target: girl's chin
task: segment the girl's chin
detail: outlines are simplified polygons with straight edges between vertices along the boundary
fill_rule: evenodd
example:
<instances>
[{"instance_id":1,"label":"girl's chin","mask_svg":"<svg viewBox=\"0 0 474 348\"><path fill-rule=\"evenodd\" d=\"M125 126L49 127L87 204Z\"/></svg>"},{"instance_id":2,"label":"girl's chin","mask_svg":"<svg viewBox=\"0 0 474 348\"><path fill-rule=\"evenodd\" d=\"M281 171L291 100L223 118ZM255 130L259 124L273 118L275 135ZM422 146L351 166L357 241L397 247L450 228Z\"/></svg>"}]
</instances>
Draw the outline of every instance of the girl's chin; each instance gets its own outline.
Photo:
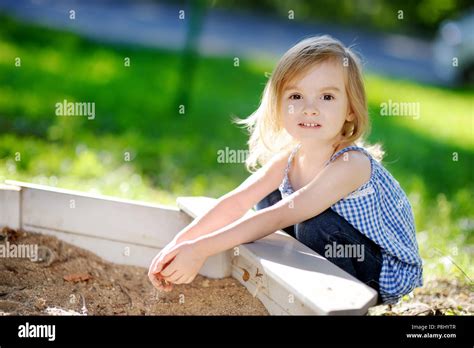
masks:
<instances>
[{"instance_id":1,"label":"girl's chin","mask_svg":"<svg viewBox=\"0 0 474 348\"><path fill-rule=\"evenodd\" d=\"M321 132L321 130L312 131L302 130L295 130L297 131L287 132L298 142L308 142L313 143L311 142L322 143L331 142L331 140L335 137L328 137L326 133L327 132Z\"/></svg>"},{"instance_id":2,"label":"girl's chin","mask_svg":"<svg viewBox=\"0 0 474 348\"><path fill-rule=\"evenodd\" d=\"M324 133L326 133L320 128L312 128L314 129L308 128L299 128L292 133L294 133L296 137L303 138L318 138L322 139L324 137Z\"/></svg>"}]
</instances>

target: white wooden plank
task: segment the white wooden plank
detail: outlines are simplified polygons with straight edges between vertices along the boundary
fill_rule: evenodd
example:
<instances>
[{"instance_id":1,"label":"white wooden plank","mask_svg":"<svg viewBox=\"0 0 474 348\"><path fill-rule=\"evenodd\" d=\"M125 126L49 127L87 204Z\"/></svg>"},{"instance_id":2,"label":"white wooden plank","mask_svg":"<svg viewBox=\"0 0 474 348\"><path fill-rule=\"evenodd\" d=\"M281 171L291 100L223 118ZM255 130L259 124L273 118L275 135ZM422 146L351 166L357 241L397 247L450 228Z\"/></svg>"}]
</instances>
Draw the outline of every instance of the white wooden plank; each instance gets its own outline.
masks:
<instances>
[{"instance_id":1,"label":"white wooden plank","mask_svg":"<svg viewBox=\"0 0 474 348\"><path fill-rule=\"evenodd\" d=\"M250 269L250 277L254 277L257 266L262 274L264 284L262 293L279 306L271 306L272 311L278 307L283 313L296 314L351 315L362 315L366 313L369 307L376 303L377 293L371 288L364 284L306 246L282 231L278 231L257 241L239 246L239 260L235 262L236 266L245 262ZM179 207L193 217L202 215L215 204L215 200L205 197L180 197L177 202ZM233 275L250 290L255 288L256 279L243 282L238 272L234 267ZM253 214L250 210L247 214Z\"/></svg>"},{"instance_id":2,"label":"white wooden plank","mask_svg":"<svg viewBox=\"0 0 474 348\"><path fill-rule=\"evenodd\" d=\"M19 229L21 225L20 202L21 204L21 189L19 186L11 185L0 184L0 228L7 227L14 229Z\"/></svg>"},{"instance_id":3,"label":"white wooden plank","mask_svg":"<svg viewBox=\"0 0 474 348\"><path fill-rule=\"evenodd\" d=\"M15 200L5 194L0 196L7 203L5 212L16 207L18 222L15 228L21 228L27 231L53 235L60 239L91 251L109 261L121 264L130 264L148 268L152 258L183 228L189 224L192 220L188 215L173 207L123 199L46 186L8 180L8 188L17 188L18 193ZM226 252L208 258L202 267L199 273L204 276L212 278L219 278L230 276L230 267L223 259L230 259ZM125 250L129 251L131 255L124 254ZM22 196L20 201L20 188L22 188ZM22 208L20 213L20 203Z\"/></svg>"},{"instance_id":4,"label":"white wooden plank","mask_svg":"<svg viewBox=\"0 0 474 348\"><path fill-rule=\"evenodd\" d=\"M241 268L234 266L233 269L232 276L237 279L238 279L241 284L246 287L249 292L260 300L267 310L271 315L289 315L289 313L269 296L268 289L260 287L252 278L248 281L244 281L242 277L244 273Z\"/></svg>"},{"instance_id":5,"label":"white wooden plank","mask_svg":"<svg viewBox=\"0 0 474 348\"><path fill-rule=\"evenodd\" d=\"M150 247L163 247L183 228L192 220L177 208L92 194L20 182L6 181L21 187L23 191L21 204L22 208L21 214L22 226L25 230L37 228L51 230L79 235L91 236L118 242L133 243Z\"/></svg>"},{"instance_id":6,"label":"white wooden plank","mask_svg":"<svg viewBox=\"0 0 474 348\"><path fill-rule=\"evenodd\" d=\"M232 260L233 265L232 270L232 276L238 280L241 284L245 286L250 293L258 298L266 308L271 315L289 315L290 313L277 302L272 299L269 294L269 286L266 274L262 274L260 269L259 271L254 262L250 262L247 258L240 256L235 256Z\"/></svg>"},{"instance_id":7,"label":"white wooden plank","mask_svg":"<svg viewBox=\"0 0 474 348\"><path fill-rule=\"evenodd\" d=\"M270 276L264 271L265 267L262 264L260 259L248 251L244 246L240 246L239 250L242 254L233 258L233 276L251 292L253 296L257 296L262 302L271 314L280 315L296 314L294 315L314 314L314 311L308 306L297 296L279 283L276 279ZM267 304L264 302L270 300L272 300Z\"/></svg>"},{"instance_id":8,"label":"white wooden plank","mask_svg":"<svg viewBox=\"0 0 474 348\"><path fill-rule=\"evenodd\" d=\"M286 302L287 310L292 314L299 314L292 312L302 310L293 306L288 306L288 294L292 294L313 312L319 314L356 314L360 315L365 314L370 306L376 303L376 292L326 259L284 232L279 231L252 243L245 244L244 252L257 256L258 260L270 279L274 280L278 284L282 284L285 291L281 291L280 287L269 287L270 294L272 298L278 299L279 303Z\"/></svg>"}]
</instances>

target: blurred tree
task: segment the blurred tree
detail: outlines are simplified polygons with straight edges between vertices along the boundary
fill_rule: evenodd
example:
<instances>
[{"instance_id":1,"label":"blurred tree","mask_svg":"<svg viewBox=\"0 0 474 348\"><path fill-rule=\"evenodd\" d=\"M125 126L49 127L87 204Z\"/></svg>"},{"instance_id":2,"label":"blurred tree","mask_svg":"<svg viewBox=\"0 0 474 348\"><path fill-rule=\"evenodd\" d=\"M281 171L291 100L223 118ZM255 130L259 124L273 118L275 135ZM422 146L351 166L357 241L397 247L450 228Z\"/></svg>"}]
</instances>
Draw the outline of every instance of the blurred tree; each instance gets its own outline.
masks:
<instances>
[{"instance_id":1,"label":"blurred tree","mask_svg":"<svg viewBox=\"0 0 474 348\"><path fill-rule=\"evenodd\" d=\"M184 16L182 19L187 21L188 25L187 29L185 46L182 54L179 84L174 105L177 111L183 105L187 112L190 108L190 101L191 89L193 85L193 80L195 68L199 57L198 50L198 44L206 9L206 0L188 0L188 11L184 11L178 15Z\"/></svg>"}]
</instances>

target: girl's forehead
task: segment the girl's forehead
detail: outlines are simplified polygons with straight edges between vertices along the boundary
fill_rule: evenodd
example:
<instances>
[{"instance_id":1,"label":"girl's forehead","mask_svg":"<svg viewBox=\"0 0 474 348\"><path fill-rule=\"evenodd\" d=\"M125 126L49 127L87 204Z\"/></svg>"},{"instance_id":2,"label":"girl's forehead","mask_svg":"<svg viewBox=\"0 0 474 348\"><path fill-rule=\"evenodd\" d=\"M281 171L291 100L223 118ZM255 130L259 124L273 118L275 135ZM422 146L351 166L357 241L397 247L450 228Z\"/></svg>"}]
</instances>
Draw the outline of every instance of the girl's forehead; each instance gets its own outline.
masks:
<instances>
[{"instance_id":1,"label":"girl's forehead","mask_svg":"<svg viewBox=\"0 0 474 348\"><path fill-rule=\"evenodd\" d=\"M297 87L326 85L331 84L339 87L344 88L345 84L345 74L343 65L336 60L325 60L325 61L311 65L301 71L293 73L283 86L285 90L288 89Z\"/></svg>"}]
</instances>

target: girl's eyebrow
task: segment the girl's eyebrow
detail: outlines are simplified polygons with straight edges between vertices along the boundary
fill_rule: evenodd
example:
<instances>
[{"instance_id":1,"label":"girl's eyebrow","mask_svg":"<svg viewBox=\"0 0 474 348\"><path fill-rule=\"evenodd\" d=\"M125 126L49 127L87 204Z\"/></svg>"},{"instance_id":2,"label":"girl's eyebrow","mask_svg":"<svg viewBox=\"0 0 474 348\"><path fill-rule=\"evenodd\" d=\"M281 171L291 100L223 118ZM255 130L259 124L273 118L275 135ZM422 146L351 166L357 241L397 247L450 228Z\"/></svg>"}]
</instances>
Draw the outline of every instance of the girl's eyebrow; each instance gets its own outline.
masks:
<instances>
[{"instance_id":1,"label":"girl's eyebrow","mask_svg":"<svg viewBox=\"0 0 474 348\"><path fill-rule=\"evenodd\" d=\"M335 86L327 86L322 88L321 87L320 91L332 90L338 92L342 91L337 87Z\"/></svg>"},{"instance_id":2,"label":"girl's eyebrow","mask_svg":"<svg viewBox=\"0 0 474 348\"><path fill-rule=\"evenodd\" d=\"M335 86L326 86L321 88L320 87L320 91L324 91L331 90L338 92L342 91L339 88ZM285 87L284 91L292 90L296 90L300 89L296 86L290 85L286 87Z\"/></svg>"}]
</instances>

